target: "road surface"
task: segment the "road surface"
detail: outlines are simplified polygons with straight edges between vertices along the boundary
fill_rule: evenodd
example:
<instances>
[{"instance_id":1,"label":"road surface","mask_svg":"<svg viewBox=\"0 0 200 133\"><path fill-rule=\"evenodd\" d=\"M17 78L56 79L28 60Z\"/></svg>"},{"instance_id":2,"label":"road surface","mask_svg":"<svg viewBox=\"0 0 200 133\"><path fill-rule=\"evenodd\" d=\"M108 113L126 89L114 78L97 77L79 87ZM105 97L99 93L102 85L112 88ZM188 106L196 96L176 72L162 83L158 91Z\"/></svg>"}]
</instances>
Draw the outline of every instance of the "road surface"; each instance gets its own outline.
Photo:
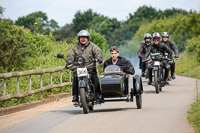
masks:
<instances>
[{"instance_id":1,"label":"road surface","mask_svg":"<svg viewBox=\"0 0 200 133\"><path fill-rule=\"evenodd\" d=\"M147 85L145 80L143 81L144 91L143 96L142 94L143 105L142 109L137 109L135 102L125 103L127 102L117 102L107 103L100 105L95 106L94 111L88 114L83 114L82 109L77 107L74 107L71 102L71 97L62 99L58 101L31 109L3 116L0 117L0 133L90 133L88 132L95 133L192 133L193 130L186 120L187 115L187 111L190 107L190 103L191 105L194 101L195 97L195 79L178 76L176 80L170 81L170 84L163 88L163 91L158 94L155 93L155 87Z\"/></svg>"}]
</instances>

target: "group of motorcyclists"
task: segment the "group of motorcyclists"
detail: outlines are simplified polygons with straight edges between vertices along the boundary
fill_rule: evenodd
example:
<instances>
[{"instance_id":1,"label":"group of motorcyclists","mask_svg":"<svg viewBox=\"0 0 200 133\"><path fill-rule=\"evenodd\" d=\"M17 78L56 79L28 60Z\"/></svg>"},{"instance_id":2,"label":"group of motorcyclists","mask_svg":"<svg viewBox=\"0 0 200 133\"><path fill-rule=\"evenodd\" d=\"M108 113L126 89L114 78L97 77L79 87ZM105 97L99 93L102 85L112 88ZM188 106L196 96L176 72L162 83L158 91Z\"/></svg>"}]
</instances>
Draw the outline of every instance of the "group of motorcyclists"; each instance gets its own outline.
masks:
<instances>
[{"instance_id":1,"label":"group of motorcyclists","mask_svg":"<svg viewBox=\"0 0 200 133\"><path fill-rule=\"evenodd\" d=\"M85 59L89 60L96 59L99 63L100 65L103 61L102 56L102 51L97 45L90 41L90 33L86 30L81 30L78 34L78 41L70 50L67 56L66 66L67 70L69 68L73 70L73 78L72 93L73 97L72 102L77 102L78 100L78 79L77 75L76 66L71 66L70 61L75 61L79 55L83 56ZM169 38L169 33L165 32L162 33L162 41L160 41L160 35L158 32L154 32L156 33L153 33L153 43L152 41L152 37L150 33L146 33L144 36L144 41L142 41L140 47L138 51L138 56L140 60L140 68L142 71L142 76L146 75L145 70L148 69L148 84L152 84L152 75L151 71L152 69L152 65L151 61L148 65L148 68L146 68L146 62L143 62L143 60L147 59L151 53L159 52L163 54L166 52L168 53L168 57L172 59L172 51L174 51L176 59L177 57L178 59L179 54L174 42L168 40ZM108 59L104 61L104 68L109 65L111 65L126 66L121 69L126 73L133 74L135 73L135 71L133 65L131 64L129 60L123 57L119 56L119 48L115 46L114 46L110 48L110 52L111 58ZM96 89L96 95L98 99L101 99L101 93L99 81L97 74L97 70L96 65L95 63L86 63L86 65L92 81ZM170 64L169 68L168 62L164 62L164 68L166 72L165 75L165 80L167 84L167 82L169 70L171 67L171 78L175 80L175 74L174 76L175 69L175 65L174 61Z\"/></svg>"},{"instance_id":2,"label":"group of motorcyclists","mask_svg":"<svg viewBox=\"0 0 200 133\"><path fill-rule=\"evenodd\" d=\"M146 33L144 36L144 41L142 41L140 47L138 51L138 56L140 60L139 66L142 71L142 74L140 74L144 77L147 74L148 76L148 83L149 85L152 84L152 62L148 62L148 65L146 65L145 59L149 58L150 53L161 53L164 57L165 53L168 53L168 58L172 60L171 61L170 63L167 61L163 61L163 68L165 69L165 73L164 78L166 84L168 84L169 77L168 79L169 74L169 70L171 70L171 78L174 79L175 79L175 74L174 76L175 70L175 63L172 57L172 51L174 52L175 56L173 57L178 58L179 58L179 53L174 42L169 40L169 33L167 32L163 32L160 38L160 35L158 32L154 32L156 33L153 33L153 42L151 41L152 39L152 37L150 33ZM145 73L146 71L144 70L148 69L148 73ZM160 40L162 36L162 40L160 42ZM145 67L147 66L148 68Z\"/></svg>"}]
</instances>

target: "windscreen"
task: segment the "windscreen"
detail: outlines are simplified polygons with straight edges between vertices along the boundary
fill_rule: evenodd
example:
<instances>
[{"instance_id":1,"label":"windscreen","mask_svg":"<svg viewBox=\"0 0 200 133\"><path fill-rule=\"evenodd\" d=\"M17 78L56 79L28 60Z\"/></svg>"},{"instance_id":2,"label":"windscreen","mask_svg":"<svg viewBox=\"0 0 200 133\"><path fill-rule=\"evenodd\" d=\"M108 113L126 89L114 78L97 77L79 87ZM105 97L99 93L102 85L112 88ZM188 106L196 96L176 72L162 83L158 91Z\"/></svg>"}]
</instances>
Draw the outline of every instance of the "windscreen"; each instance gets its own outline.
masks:
<instances>
[{"instance_id":1,"label":"windscreen","mask_svg":"<svg viewBox=\"0 0 200 133\"><path fill-rule=\"evenodd\" d=\"M110 65L106 67L104 71L105 72L121 72L121 70L119 66L115 65Z\"/></svg>"}]
</instances>

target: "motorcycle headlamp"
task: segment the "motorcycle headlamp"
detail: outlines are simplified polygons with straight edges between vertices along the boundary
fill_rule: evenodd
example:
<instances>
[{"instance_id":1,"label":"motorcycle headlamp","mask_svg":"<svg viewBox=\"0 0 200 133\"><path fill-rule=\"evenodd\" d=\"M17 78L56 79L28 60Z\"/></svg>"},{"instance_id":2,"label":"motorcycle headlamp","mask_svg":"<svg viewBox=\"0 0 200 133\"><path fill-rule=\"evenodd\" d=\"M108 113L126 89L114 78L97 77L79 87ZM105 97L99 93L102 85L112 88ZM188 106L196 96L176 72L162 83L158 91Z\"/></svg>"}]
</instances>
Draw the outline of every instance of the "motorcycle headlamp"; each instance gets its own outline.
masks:
<instances>
[{"instance_id":1,"label":"motorcycle headlamp","mask_svg":"<svg viewBox=\"0 0 200 133\"><path fill-rule=\"evenodd\" d=\"M84 58L81 56L77 58L77 61L79 65L83 64L84 62Z\"/></svg>"}]
</instances>

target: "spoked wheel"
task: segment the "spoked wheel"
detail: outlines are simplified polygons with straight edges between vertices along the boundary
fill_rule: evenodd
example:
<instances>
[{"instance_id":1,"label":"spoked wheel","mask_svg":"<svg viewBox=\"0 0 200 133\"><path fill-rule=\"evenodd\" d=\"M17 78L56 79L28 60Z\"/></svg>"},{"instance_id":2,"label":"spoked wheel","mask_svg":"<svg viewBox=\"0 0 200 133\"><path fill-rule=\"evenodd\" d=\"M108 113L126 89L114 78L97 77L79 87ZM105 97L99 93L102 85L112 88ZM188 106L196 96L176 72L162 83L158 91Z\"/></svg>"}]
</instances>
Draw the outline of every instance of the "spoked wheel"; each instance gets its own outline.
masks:
<instances>
[{"instance_id":1,"label":"spoked wheel","mask_svg":"<svg viewBox=\"0 0 200 133\"><path fill-rule=\"evenodd\" d=\"M141 95L136 95L136 104L138 109L141 109L142 107L142 95L140 94Z\"/></svg>"},{"instance_id":2,"label":"spoked wheel","mask_svg":"<svg viewBox=\"0 0 200 133\"><path fill-rule=\"evenodd\" d=\"M89 109L88 104L86 99L86 95L85 88L80 88L80 99L83 110L84 114L88 114L89 113Z\"/></svg>"},{"instance_id":3,"label":"spoked wheel","mask_svg":"<svg viewBox=\"0 0 200 133\"><path fill-rule=\"evenodd\" d=\"M160 86L161 88L158 77L159 76L158 73L158 71L154 71L154 79L156 92L158 94L160 90Z\"/></svg>"}]
</instances>

